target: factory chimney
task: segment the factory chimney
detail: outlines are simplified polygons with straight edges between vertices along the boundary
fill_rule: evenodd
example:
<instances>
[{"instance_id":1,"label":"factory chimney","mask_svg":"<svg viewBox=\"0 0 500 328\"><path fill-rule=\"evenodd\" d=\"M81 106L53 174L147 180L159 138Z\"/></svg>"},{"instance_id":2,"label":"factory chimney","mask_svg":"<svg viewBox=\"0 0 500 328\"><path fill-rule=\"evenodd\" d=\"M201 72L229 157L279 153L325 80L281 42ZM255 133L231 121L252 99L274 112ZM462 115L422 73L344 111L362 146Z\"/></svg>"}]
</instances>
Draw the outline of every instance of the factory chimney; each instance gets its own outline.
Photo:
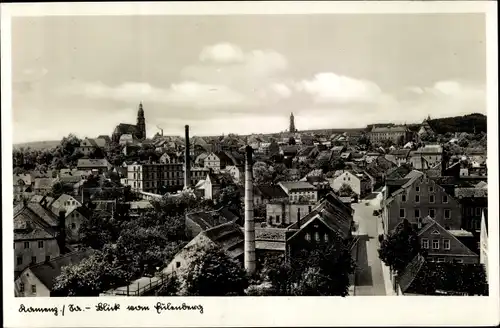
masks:
<instances>
[{"instance_id":1,"label":"factory chimney","mask_svg":"<svg viewBox=\"0 0 500 328\"><path fill-rule=\"evenodd\" d=\"M253 197L253 179L252 150L251 146L247 146L245 150L246 152L245 177L245 193L244 204L245 210L244 233L244 266L247 273L252 274L255 272L256 266L255 239L255 224L254 220Z\"/></svg>"},{"instance_id":2,"label":"factory chimney","mask_svg":"<svg viewBox=\"0 0 500 328\"><path fill-rule=\"evenodd\" d=\"M189 125L185 125L185 155L184 176L184 188L187 189L191 187L191 173L190 168L191 170L190 161L190 152L189 131Z\"/></svg>"}]
</instances>

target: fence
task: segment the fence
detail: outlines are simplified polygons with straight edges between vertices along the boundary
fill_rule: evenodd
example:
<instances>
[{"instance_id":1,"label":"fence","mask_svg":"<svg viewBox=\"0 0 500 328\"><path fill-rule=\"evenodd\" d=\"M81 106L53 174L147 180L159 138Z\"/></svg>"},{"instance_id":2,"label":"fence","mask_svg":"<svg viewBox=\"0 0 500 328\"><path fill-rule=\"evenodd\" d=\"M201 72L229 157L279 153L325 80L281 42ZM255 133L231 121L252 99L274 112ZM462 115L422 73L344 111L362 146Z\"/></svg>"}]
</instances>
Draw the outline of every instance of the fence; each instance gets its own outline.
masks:
<instances>
[{"instance_id":1,"label":"fence","mask_svg":"<svg viewBox=\"0 0 500 328\"><path fill-rule=\"evenodd\" d=\"M161 274L160 276L150 277L142 277L136 280L130 284L126 286L119 287L113 290L107 291L100 296L140 296L152 291L159 287L168 282L172 275L173 274Z\"/></svg>"}]
</instances>

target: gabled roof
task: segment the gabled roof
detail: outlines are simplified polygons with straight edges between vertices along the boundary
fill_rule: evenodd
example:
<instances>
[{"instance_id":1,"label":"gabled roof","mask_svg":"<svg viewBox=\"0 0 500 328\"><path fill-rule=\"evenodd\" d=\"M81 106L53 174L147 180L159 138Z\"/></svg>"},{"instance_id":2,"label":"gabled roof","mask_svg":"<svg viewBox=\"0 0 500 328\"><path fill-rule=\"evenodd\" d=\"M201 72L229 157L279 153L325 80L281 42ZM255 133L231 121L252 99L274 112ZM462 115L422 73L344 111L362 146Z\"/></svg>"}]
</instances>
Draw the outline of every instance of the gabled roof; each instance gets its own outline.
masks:
<instances>
[{"instance_id":1,"label":"gabled roof","mask_svg":"<svg viewBox=\"0 0 500 328\"><path fill-rule=\"evenodd\" d=\"M56 234L55 226L57 225L57 220L54 225L55 218L51 218L46 220L49 215L48 213L40 213L39 206L41 205L34 203L29 203L29 204L16 207L14 214L14 240L27 240L46 239L55 238Z\"/></svg>"},{"instance_id":2,"label":"gabled roof","mask_svg":"<svg viewBox=\"0 0 500 328\"><path fill-rule=\"evenodd\" d=\"M80 167L101 167L101 168L110 166L107 160L107 159L79 159L78 162L77 166Z\"/></svg>"},{"instance_id":3,"label":"gabled roof","mask_svg":"<svg viewBox=\"0 0 500 328\"><path fill-rule=\"evenodd\" d=\"M283 181L278 183L289 190L300 189L306 189L315 190L315 187L309 183L308 182L300 181Z\"/></svg>"},{"instance_id":4,"label":"gabled roof","mask_svg":"<svg viewBox=\"0 0 500 328\"><path fill-rule=\"evenodd\" d=\"M307 146L302 148L298 151L297 157L298 156L307 156L305 157L311 156L311 155L316 149L316 147L314 146Z\"/></svg>"},{"instance_id":5,"label":"gabled roof","mask_svg":"<svg viewBox=\"0 0 500 328\"><path fill-rule=\"evenodd\" d=\"M285 192L280 186L274 185L260 185L255 187L257 192L261 194L263 198L268 199L288 198L288 196Z\"/></svg>"},{"instance_id":6,"label":"gabled roof","mask_svg":"<svg viewBox=\"0 0 500 328\"><path fill-rule=\"evenodd\" d=\"M482 181L481 181L474 187L476 188L483 189L481 188L487 189L487 185L488 186L486 182Z\"/></svg>"},{"instance_id":7,"label":"gabled roof","mask_svg":"<svg viewBox=\"0 0 500 328\"><path fill-rule=\"evenodd\" d=\"M228 215L223 215L218 211L209 211L211 212L204 211L195 212L186 214L186 218L190 220L197 225L203 230L207 230L226 223L232 222L236 219L233 214L233 219L228 218Z\"/></svg>"},{"instance_id":8,"label":"gabled roof","mask_svg":"<svg viewBox=\"0 0 500 328\"><path fill-rule=\"evenodd\" d=\"M229 222L201 232L204 235L221 248L228 253L231 258L236 258L244 253L244 235L239 226L233 222Z\"/></svg>"},{"instance_id":9,"label":"gabled roof","mask_svg":"<svg viewBox=\"0 0 500 328\"><path fill-rule=\"evenodd\" d=\"M35 178L35 183L34 188L37 189L50 189L55 179L51 178Z\"/></svg>"},{"instance_id":10,"label":"gabled roof","mask_svg":"<svg viewBox=\"0 0 500 328\"><path fill-rule=\"evenodd\" d=\"M36 264L25 269L26 270L30 270L43 284L51 292L54 286L55 278L61 274L63 268L70 265L78 264L84 259L90 256L94 251L90 249L70 253L57 257L49 261Z\"/></svg>"},{"instance_id":11,"label":"gabled roof","mask_svg":"<svg viewBox=\"0 0 500 328\"><path fill-rule=\"evenodd\" d=\"M425 262L425 258L421 255L417 254L414 258L406 267L402 275L398 277L398 283L403 293L410 287L413 281L414 281Z\"/></svg>"}]
</instances>

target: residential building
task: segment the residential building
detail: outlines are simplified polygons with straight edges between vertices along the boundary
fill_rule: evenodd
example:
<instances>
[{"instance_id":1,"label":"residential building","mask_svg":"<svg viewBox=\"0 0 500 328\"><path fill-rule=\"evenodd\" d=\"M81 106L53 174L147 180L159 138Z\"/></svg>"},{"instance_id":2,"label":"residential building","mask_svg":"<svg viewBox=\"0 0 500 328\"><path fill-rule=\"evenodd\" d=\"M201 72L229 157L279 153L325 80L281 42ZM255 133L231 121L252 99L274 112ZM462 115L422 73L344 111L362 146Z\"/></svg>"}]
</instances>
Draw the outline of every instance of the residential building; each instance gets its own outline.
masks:
<instances>
[{"instance_id":1,"label":"residential building","mask_svg":"<svg viewBox=\"0 0 500 328\"><path fill-rule=\"evenodd\" d=\"M228 165L230 166L226 166L225 171L230 174L236 184L239 184L244 182L244 171L242 166Z\"/></svg>"},{"instance_id":2,"label":"residential building","mask_svg":"<svg viewBox=\"0 0 500 328\"><path fill-rule=\"evenodd\" d=\"M286 234L287 235L286 244L286 253L288 258L293 257L298 251L312 247L316 244L321 243L329 243L333 238L338 237L348 243L352 238L352 230L353 224L352 209L346 207L335 195L330 194L326 198L309 213L296 222L288 226Z\"/></svg>"},{"instance_id":3,"label":"residential building","mask_svg":"<svg viewBox=\"0 0 500 328\"><path fill-rule=\"evenodd\" d=\"M213 153L208 153L206 157L203 160L203 167L213 170L215 172L219 172L221 169L221 160L219 156L212 152Z\"/></svg>"},{"instance_id":4,"label":"residential building","mask_svg":"<svg viewBox=\"0 0 500 328\"><path fill-rule=\"evenodd\" d=\"M418 228L418 235L421 245L421 249L425 250L427 254L425 255L427 261L462 263L479 263L479 256L466 246L459 238L463 238L466 233L472 238L472 234L465 231L457 230L447 230L435 220L429 217L423 219Z\"/></svg>"},{"instance_id":5,"label":"residential building","mask_svg":"<svg viewBox=\"0 0 500 328\"><path fill-rule=\"evenodd\" d=\"M420 170L424 170L429 169L435 166L440 164L443 159L443 147L440 145L427 145L420 148L411 154L410 161L414 169Z\"/></svg>"},{"instance_id":6,"label":"residential building","mask_svg":"<svg viewBox=\"0 0 500 328\"><path fill-rule=\"evenodd\" d=\"M34 189L35 179L29 174L19 174L17 175L13 175L13 195L14 201L21 201L24 199L29 199L34 193Z\"/></svg>"},{"instance_id":7,"label":"residential building","mask_svg":"<svg viewBox=\"0 0 500 328\"><path fill-rule=\"evenodd\" d=\"M268 225L273 226L287 226L298 221L299 218L301 218L310 213L315 205L311 204L303 204L291 203L287 200L275 200L269 201L266 205L266 221Z\"/></svg>"},{"instance_id":8,"label":"residential building","mask_svg":"<svg viewBox=\"0 0 500 328\"><path fill-rule=\"evenodd\" d=\"M233 184L232 179L229 175L220 173L221 174L217 174L211 172L207 174L203 187L204 189L204 199L213 199L217 197L222 189L226 186Z\"/></svg>"},{"instance_id":9,"label":"residential building","mask_svg":"<svg viewBox=\"0 0 500 328\"><path fill-rule=\"evenodd\" d=\"M111 169L111 166L107 159L85 159L83 158L78 160L77 166L78 170L85 170L96 171L100 173L109 172L107 171Z\"/></svg>"},{"instance_id":10,"label":"residential building","mask_svg":"<svg viewBox=\"0 0 500 328\"><path fill-rule=\"evenodd\" d=\"M34 187L34 191L35 195L44 195L51 191L55 178L47 178L43 177L45 178L35 178Z\"/></svg>"},{"instance_id":11,"label":"residential building","mask_svg":"<svg viewBox=\"0 0 500 328\"><path fill-rule=\"evenodd\" d=\"M315 187L308 182L298 181L289 181L285 182L279 182L278 184L285 192L289 197L290 202L298 202L302 200L314 203L318 201L318 193Z\"/></svg>"},{"instance_id":12,"label":"residential building","mask_svg":"<svg viewBox=\"0 0 500 328\"><path fill-rule=\"evenodd\" d=\"M198 167L191 167L190 171L191 171L190 177L192 182L193 187L201 181L206 179L207 175L210 171L208 168Z\"/></svg>"},{"instance_id":13,"label":"residential building","mask_svg":"<svg viewBox=\"0 0 500 328\"><path fill-rule=\"evenodd\" d=\"M20 204L14 208L14 261L15 273L19 273L31 264L35 264L58 256L65 251L65 237L62 241L60 236L64 236L64 229L60 227L60 222L64 223L64 213L61 213L59 219L50 211L40 204L32 202Z\"/></svg>"},{"instance_id":14,"label":"residential building","mask_svg":"<svg viewBox=\"0 0 500 328\"><path fill-rule=\"evenodd\" d=\"M170 163L168 164L133 164L127 166L127 179L126 183L130 186L133 191L142 191L151 193L162 194L170 190L180 189L184 183L183 179L184 168L182 163Z\"/></svg>"},{"instance_id":15,"label":"residential building","mask_svg":"<svg viewBox=\"0 0 500 328\"><path fill-rule=\"evenodd\" d=\"M398 166L400 166L407 163L409 159L410 151L410 149L397 149L389 152L385 157L389 160L394 163Z\"/></svg>"},{"instance_id":16,"label":"residential building","mask_svg":"<svg viewBox=\"0 0 500 328\"><path fill-rule=\"evenodd\" d=\"M22 271L15 281L15 297L46 297L57 296L57 292L54 291L55 279L57 277L61 274L64 267L70 265L75 265L79 263L84 259L90 256L94 252L91 250L82 250L55 257L51 259L28 267Z\"/></svg>"},{"instance_id":17,"label":"residential building","mask_svg":"<svg viewBox=\"0 0 500 328\"><path fill-rule=\"evenodd\" d=\"M373 127L371 131L368 134L370 141L374 144L379 143L386 140L391 140L395 144L399 144L403 145L411 140L412 136L411 132L406 125L402 126L398 126L378 127Z\"/></svg>"},{"instance_id":18,"label":"residential building","mask_svg":"<svg viewBox=\"0 0 500 328\"><path fill-rule=\"evenodd\" d=\"M302 163L307 161L314 160L319 153L318 148L314 146L305 146L299 150L296 157L295 158L297 161Z\"/></svg>"},{"instance_id":19,"label":"residential building","mask_svg":"<svg viewBox=\"0 0 500 328\"><path fill-rule=\"evenodd\" d=\"M67 241L71 243L79 243L82 237L80 229L84 222L88 220L91 216L91 213L89 209L83 206L73 207L68 210L65 214L66 234Z\"/></svg>"},{"instance_id":20,"label":"residential building","mask_svg":"<svg viewBox=\"0 0 500 328\"><path fill-rule=\"evenodd\" d=\"M52 201L51 208L52 212L56 215L62 210L66 211L67 212L73 209L74 208L82 206L82 204L76 199L72 196L67 194L63 194L53 202Z\"/></svg>"},{"instance_id":21,"label":"residential building","mask_svg":"<svg viewBox=\"0 0 500 328\"><path fill-rule=\"evenodd\" d=\"M422 123L419 128L417 134L421 137L424 135L433 135L434 133L433 129L432 128L429 123L430 119L431 118L426 118Z\"/></svg>"},{"instance_id":22,"label":"residential building","mask_svg":"<svg viewBox=\"0 0 500 328\"><path fill-rule=\"evenodd\" d=\"M333 179L330 185L333 190L338 191L345 185L349 186L356 195L362 197L373 191L372 181L367 174L359 173L355 173L351 171L347 170L342 170L340 174Z\"/></svg>"},{"instance_id":23,"label":"residential building","mask_svg":"<svg viewBox=\"0 0 500 328\"><path fill-rule=\"evenodd\" d=\"M253 199L254 205L265 204L270 202L274 202L287 201L289 198L288 194L278 185L258 185L254 186L254 190Z\"/></svg>"},{"instance_id":24,"label":"residential building","mask_svg":"<svg viewBox=\"0 0 500 328\"><path fill-rule=\"evenodd\" d=\"M455 197L459 202L461 207L462 221L462 228L471 231L476 232L480 231L481 227L482 213L487 208L488 204L488 189L477 188L467 187L459 187L455 189Z\"/></svg>"},{"instance_id":25,"label":"residential building","mask_svg":"<svg viewBox=\"0 0 500 328\"><path fill-rule=\"evenodd\" d=\"M84 156L88 156L89 155L98 149L104 149L106 145L106 141L107 140L98 138L94 139L88 138L84 138L80 143L78 150L84 154Z\"/></svg>"},{"instance_id":26,"label":"residential building","mask_svg":"<svg viewBox=\"0 0 500 328\"><path fill-rule=\"evenodd\" d=\"M412 224L416 226L423 218L429 216L443 226L448 230L460 230L462 223L462 216L459 202L440 185L425 174L419 171L412 171L404 179L400 180L401 185L395 185L390 188L386 188L387 192L382 204L382 213L384 225L384 233L387 234L395 228L402 220L406 219ZM389 193L390 189L391 190L397 189L393 192Z\"/></svg>"}]
</instances>

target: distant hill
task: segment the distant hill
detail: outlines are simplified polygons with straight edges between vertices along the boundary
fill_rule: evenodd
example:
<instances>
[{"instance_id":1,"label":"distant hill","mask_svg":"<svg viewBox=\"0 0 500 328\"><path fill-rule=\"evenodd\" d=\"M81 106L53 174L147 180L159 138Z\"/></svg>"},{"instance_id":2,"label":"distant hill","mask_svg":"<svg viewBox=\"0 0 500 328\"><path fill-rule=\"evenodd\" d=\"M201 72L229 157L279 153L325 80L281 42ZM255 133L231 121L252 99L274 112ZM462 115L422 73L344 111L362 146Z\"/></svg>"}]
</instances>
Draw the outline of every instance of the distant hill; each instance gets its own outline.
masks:
<instances>
[{"instance_id":1,"label":"distant hill","mask_svg":"<svg viewBox=\"0 0 500 328\"><path fill-rule=\"evenodd\" d=\"M15 144L13 146L14 149L25 148L30 148L36 150L40 150L53 148L59 145L61 141L59 140L54 140L50 141L40 141L30 142Z\"/></svg>"},{"instance_id":2,"label":"distant hill","mask_svg":"<svg viewBox=\"0 0 500 328\"><path fill-rule=\"evenodd\" d=\"M487 132L487 118L485 115L477 113L461 116L443 118L435 119L431 119L429 122L430 125L435 132L440 134L459 132L474 133Z\"/></svg>"}]
</instances>

